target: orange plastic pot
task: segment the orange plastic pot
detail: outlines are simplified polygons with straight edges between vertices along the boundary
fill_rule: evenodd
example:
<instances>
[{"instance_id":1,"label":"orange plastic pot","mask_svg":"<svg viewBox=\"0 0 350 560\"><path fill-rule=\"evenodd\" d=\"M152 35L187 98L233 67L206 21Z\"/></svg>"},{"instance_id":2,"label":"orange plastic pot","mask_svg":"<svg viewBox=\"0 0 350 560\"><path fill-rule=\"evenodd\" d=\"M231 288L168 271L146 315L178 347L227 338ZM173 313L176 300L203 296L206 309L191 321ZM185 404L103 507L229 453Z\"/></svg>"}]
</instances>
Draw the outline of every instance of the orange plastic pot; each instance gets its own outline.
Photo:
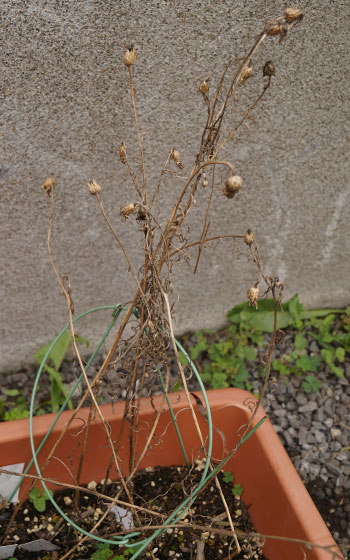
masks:
<instances>
[{"instance_id":1,"label":"orange plastic pot","mask_svg":"<svg viewBox=\"0 0 350 560\"><path fill-rule=\"evenodd\" d=\"M323 546L332 546L340 554L332 537L291 462L270 422L267 418L263 423L226 465L224 469L234 472L236 482L244 487L243 497L256 531L264 535L270 535L264 546L264 553L271 560L330 560L331 556L326 551L315 548L311 549L289 541L272 537L299 539ZM184 464L184 458L166 401L160 396L153 399L152 406L148 398L141 401L140 418L138 430L137 453L142 451L156 416L155 409L163 408L152 443L139 468ZM224 444L229 451L241 440L239 435L251 416L251 406L255 399L247 392L237 389L208 391L214 426L213 458L218 461L224 457ZM76 471L85 433L84 426L88 417L88 409L80 410L44 472L44 476L62 482L74 484L72 473ZM23 462L27 464L31 458L28 420L0 423L0 466ZM96 418L91 425L80 482L98 481L105 477L110 454L102 423ZM169 395L188 456L192 461L198 457L201 447L185 394L181 392ZM124 402L111 405L104 405L100 408L110 426L113 440L117 438L123 415ZM42 465L49 451L72 413L68 411L61 416L39 456L39 464ZM51 426L54 416L50 414L33 419L36 448ZM128 472L128 434L124 433L117 453L122 471ZM208 423L198 411L197 417L204 437L208 434ZM24 495L29 483L26 479L21 488L20 497ZM255 419L256 424L265 414L261 407ZM194 409L198 410L196 403L193 398ZM110 476L116 478L115 470Z\"/></svg>"}]
</instances>

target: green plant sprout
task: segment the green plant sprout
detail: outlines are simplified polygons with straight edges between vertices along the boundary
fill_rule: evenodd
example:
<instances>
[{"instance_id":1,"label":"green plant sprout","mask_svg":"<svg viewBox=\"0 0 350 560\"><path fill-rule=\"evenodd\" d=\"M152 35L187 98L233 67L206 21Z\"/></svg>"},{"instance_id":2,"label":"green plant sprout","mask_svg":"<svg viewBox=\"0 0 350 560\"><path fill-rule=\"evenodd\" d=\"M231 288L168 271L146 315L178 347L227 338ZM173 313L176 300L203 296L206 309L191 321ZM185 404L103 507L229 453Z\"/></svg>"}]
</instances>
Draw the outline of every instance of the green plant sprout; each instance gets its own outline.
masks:
<instances>
[{"instance_id":1,"label":"green plant sprout","mask_svg":"<svg viewBox=\"0 0 350 560\"><path fill-rule=\"evenodd\" d=\"M34 487L30 490L29 495L29 499L32 504L37 511L43 513L46 509L46 503L49 499L49 498L46 493L46 492L41 493L39 489L36 487ZM49 492L51 496L53 496L53 492L50 490Z\"/></svg>"},{"instance_id":2,"label":"green plant sprout","mask_svg":"<svg viewBox=\"0 0 350 560\"><path fill-rule=\"evenodd\" d=\"M233 484L232 493L235 496L241 496L244 490L244 489L240 484L236 483L234 485L234 477L233 473L229 471L225 471L223 474L223 482L226 484Z\"/></svg>"},{"instance_id":3,"label":"green plant sprout","mask_svg":"<svg viewBox=\"0 0 350 560\"><path fill-rule=\"evenodd\" d=\"M111 559L116 560L127 560L127 557L135 553L138 547L130 547L125 549L122 554L116 554L116 552L112 550L111 546L107 544L99 544L96 551L92 555L90 560L107 560Z\"/></svg>"},{"instance_id":4,"label":"green plant sprout","mask_svg":"<svg viewBox=\"0 0 350 560\"><path fill-rule=\"evenodd\" d=\"M44 369L49 374L50 380L50 404L52 412L57 412L66 399L68 392L63 382L61 374L59 370L64 360L72 345L72 335L68 330L53 348L49 354L48 359L51 363L52 367L45 364ZM52 342L52 340L38 350L34 355L40 366L47 351ZM76 343L83 343L87 346L89 346L89 342L85 339L80 337L76 337ZM73 404L69 400L68 405L71 410L73 409Z\"/></svg>"}]
</instances>

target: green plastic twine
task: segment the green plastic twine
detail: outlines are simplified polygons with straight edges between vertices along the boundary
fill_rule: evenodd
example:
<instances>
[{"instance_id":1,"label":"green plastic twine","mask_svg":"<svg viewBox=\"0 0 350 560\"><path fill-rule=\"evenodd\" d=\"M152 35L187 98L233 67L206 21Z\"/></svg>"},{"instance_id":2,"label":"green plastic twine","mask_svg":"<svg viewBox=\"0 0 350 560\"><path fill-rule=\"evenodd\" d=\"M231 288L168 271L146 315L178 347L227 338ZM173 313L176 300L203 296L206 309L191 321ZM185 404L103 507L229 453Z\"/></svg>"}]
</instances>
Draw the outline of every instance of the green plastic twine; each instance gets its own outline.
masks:
<instances>
[{"instance_id":1,"label":"green plastic twine","mask_svg":"<svg viewBox=\"0 0 350 560\"><path fill-rule=\"evenodd\" d=\"M113 306L103 306L95 308L81 314L74 319L73 323L84 317L90 313L101 310L110 309L114 309L113 316L114 318L110 324L87 364L86 369L88 369L114 325L122 309L120 304ZM68 323L58 334L48 349L40 366L37 375L34 385L31 401L30 412L31 418L33 415L35 396L40 377L49 354L62 335L66 332L69 327ZM36 457L40 452L65 408L81 381L84 374L81 374L79 378L64 401L54 421L35 452ZM25 477L21 477L15 489L9 498L9 502L11 500L21 485ZM34 462L32 457L23 474L27 474Z\"/></svg>"},{"instance_id":2,"label":"green plastic twine","mask_svg":"<svg viewBox=\"0 0 350 560\"><path fill-rule=\"evenodd\" d=\"M102 538L87 532L72 521L59 507L49 492L44 481L40 481L46 494L59 514L79 532L97 541L107 544L139 548L129 560L135 560L147 546L158 536L163 532L172 521L177 522L189 508L200 491L209 480L216 475L228 459L226 458L208 475L212 450L213 436L213 428L210 407L205 388L196 367L180 343L175 340L177 346L185 356L199 384L205 402L209 429L208 446L206 453L206 460L202 476L199 484L189 497L184 500L165 521L162 528L157 530L149 537L137 543L129 543L130 538L140 535L140 530L121 537L116 537L112 540ZM33 457L25 470L25 475L34 462L39 477L41 473L37 460L38 455L66 406L82 379L82 373L67 397L51 427L37 449L35 451L32 426L35 396L40 377L49 354L59 339L68 329L68 324L56 337L48 349L39 370L34 384L31 402L29 422L30 426L30 440ZM115 306L103 306L95 308L83 313L74 319L73 323L93 312L105 309L113 309L113 319L91 357L87 365L89 367L115 323L124 308L119 304ZM170 401L166 395L169 408L186 462L189 466L187 455ZM255 431L265 419L264 417L242 440L237 448L241 446ZM164 389L164 383L160 369L158 368L159 375ZM12 496L17 490L25 477L22 477ZM135 307L133 313L138 319L139 313Z\"/></svg>"},{"instance_id":3,"label":"green plastic twine","mask_svg":"<svg viewBox=\"0 0 350 560\"><path fill-rule=\"evenodd\" d=\"M34 462L38 475L41 476L41 472L37 460L37 456L48 438L68 402L81 381L83 375L82 373L67 397L51 427L39 446L35 451L33 435L33 416L35 396L40 377L49 354L59 339L68 329L70 325L67 325L56 337L48 349L40 367L34 384L31 402L29 422L30 426L30 440L33 457L25 471L26 474ZM40 481L45 492L58 513L69 523L76 529L85 535L98 541L107 544L117 544L131 547L134 545L128 542L130 538L140 534L140 532L129 533L126 537L117 537L113 540L105 539L89 533L74 523L59 507L49 492L47 487L44 481ZM204 479L209 468L212 445L212 425L209 404L203 383L195 366L181 345L176 341L177 345L187 358L190 366L193 370L202 389L207 408L209 428L209 438L207 458L202 478ZM117 306L102 306L88 311L80 315L73 320L73 323L92 312L104 309L114 309L113 316L113 320L107 330L89 361L86 367L89 367L110 331L123 308L119 303ZM186 460L186 454L178 427L175 418L175 425L181 446L185 454ZM136 317L140 317L136 308L132 311ZM173 419L175 417L170 402L168 400ZM146 539L137 544L141 545L150 539ZM16 489L20 486L24 477L22 477ZM151 540L157 536L153 535Z\"/></svg>"}]
</instances>

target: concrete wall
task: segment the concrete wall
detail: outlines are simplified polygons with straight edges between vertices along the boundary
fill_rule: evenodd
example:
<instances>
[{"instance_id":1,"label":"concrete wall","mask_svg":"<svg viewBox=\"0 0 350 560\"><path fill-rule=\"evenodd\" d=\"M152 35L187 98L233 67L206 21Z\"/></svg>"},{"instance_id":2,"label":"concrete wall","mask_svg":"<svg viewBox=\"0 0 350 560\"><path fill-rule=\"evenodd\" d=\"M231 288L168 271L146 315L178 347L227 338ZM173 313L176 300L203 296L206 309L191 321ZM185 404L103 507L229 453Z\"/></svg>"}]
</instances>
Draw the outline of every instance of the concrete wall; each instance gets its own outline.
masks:
<instances>
[{"instance_id":1,"label":"concrete wall","mask_svg":"<svg viewBox=\"0 0 350 560\"><path fill-rule=\"evenodd\" d=\"M31 0L2 0L1 59L1 232L0 288L1 292L0 370L7 370L30 360L33 352L56 333L65 322L65 302L59 290L46 251L48 200L39 187L51 172L56 176L56 214L53 229L53 249L60 272L69 274L77 313L97 305L129 300L134 289L122 257L108 231L93 199L87 192L86 181L94 177L104 188L103 199L135 264L141 261L133 221L121 222L119 208L134 198L131 182L115 151L123 138L137 162L137 148L128 90L127 72L121 61L126 44L133 42L139 51L134 77L138 109L144 139L149 184L153 186L171 147L179 148L188 171L197 152L206 112L197 84L208 75L213 85L230 57L244 55L268 18L280 16L287 4L278 0L219 1ZM349 284L350 267L348 234L350 193L349 186L349 0L312 0L304 2L305 17L281 46L276 39L267 41L256 61L260 65L272 58L276 67L276 78L267 96L254 114L254 118L223 154L245 179L244 188L232 202L216 195L211 233L244 233L249 226L257 234L266 272L279 275L286 285L286 298L297 291L306 306L343 306L350 303ZM255 278L255 268L244 258L232 260L227 246L207 252L195 277L186 265L179 266L174 275L174 295L179 296L176 327L178 331L222 324L228 309L245 298L245 292ZM170 204L180 184L165 180L161 193L161 211ZM200 234L200 214L206 199L203 194L193 215L192 236ZM239 90L239 102L256 90L256 82L252 80ZM94 324L99 334L109 317L99 315ZM91 322L77 331L93 340Z\"/></svg>"}]
</instances>

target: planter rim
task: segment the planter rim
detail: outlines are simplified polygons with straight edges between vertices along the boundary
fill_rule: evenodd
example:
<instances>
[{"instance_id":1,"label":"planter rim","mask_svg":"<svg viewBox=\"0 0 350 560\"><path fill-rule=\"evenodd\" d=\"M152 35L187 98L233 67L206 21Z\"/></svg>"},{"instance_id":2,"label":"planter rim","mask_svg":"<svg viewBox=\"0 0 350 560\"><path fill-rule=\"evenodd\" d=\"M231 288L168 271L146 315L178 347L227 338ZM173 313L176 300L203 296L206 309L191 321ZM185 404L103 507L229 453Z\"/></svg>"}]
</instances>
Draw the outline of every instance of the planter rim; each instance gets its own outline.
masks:
<instances>
[{"instance_id":1,"label":"planter rim","mask_svg":"<svg viewBox=\"0 0 350 560\"><path fill-rule=\"evenodd\" d=\"M241 476L244 476L244 470L252 470L253 477L268 476L269 469L273 474L272 489L277 489L284 502L288 504L302 530L304 540L316 543L323 546L337 547L321 516L317 510L268 418L267 418L250 439L238 450L237 459L233 458L233 464L239 464L239 454L246 455L258 446L264 452L264 458L255 457L254 461L248 458L243 468ZM214 420L214 427L218 422L220 430L225 429L225 436L230 439L236 427L230 425L234 413L247 421L251 415L250 406L257 400L249 392L240 389L229 388L225 389L211 390L207 392ZM29 427L29 419L21 419L13 421L0 423L0 454L2 466L22 462L21 455L28 441ZM105 418L112 428L121 419L124 409L124 400L113 404L100 405ZM153 405L147 397L140 400L140 426L148 416L152 417L165 398L161 395L153 397ZM33 418L33 430L38 442L44 436L56 416L54 413ZM169 394L169 399L181 422L182 416L189 410L186 396L184 392ZM52 433L59 434L63 426L74 411L65 411L59 419ZM331 555L320 549L316 549L308 558L317 560L330 560ZM87 420L89 408L79 410L77 419L72 422L80 424ZM266 414L261 406L252 425L256 425ZM170 415L165 402L161 416ZM3 459L7 456L6 447L12 448L8 461ZM187 423L184 433L185 439L189 430ZM205 426L204 418L199 415L198 419ZM191 396L193 405L195 406L195 399ZM260 472L265 467L264 475ZM174 451L170 447L169 454ZM28 463L28 455L24 462ZM277 534L271 531L267 534ZM264 533L257 527L258 532ZM103 434L100 429L97 433ZM177 464L182 463L181 459ZM339 555L339 550L335 548Z\"/></svg>"}]
</instances>

